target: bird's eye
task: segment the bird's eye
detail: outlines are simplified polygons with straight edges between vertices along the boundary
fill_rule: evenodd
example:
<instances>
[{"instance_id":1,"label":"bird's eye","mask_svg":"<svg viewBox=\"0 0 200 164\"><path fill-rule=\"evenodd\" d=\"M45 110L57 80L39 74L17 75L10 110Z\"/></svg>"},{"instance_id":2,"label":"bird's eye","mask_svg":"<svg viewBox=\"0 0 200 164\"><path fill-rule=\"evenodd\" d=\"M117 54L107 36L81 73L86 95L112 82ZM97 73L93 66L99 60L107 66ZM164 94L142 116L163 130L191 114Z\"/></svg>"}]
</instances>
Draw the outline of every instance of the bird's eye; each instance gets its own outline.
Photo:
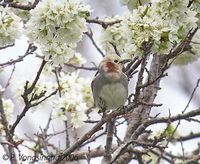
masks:
<instances>
[{"instance_id":1,"label":"bird's eye","mask_svg":"<svg viewBox=\"0 0 200 164\"><path fill-rule=\"evenodd\" d=\"M118 60L114 60L115 63L118 63Z\"/></svg>"}]
</instances>

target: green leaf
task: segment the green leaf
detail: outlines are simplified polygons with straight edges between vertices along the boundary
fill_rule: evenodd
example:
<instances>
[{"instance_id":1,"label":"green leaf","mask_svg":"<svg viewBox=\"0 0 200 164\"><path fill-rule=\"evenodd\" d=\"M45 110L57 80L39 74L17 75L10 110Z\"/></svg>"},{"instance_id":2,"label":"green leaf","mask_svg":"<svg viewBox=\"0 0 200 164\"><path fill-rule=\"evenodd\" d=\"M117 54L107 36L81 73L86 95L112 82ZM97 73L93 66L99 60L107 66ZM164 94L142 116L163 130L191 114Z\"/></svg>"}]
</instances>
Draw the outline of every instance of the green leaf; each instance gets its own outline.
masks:
<instances>
[{"instance_id":1,"label":"green leaf","mask_svg":"<svg viewBox=\"0 0 200 164\"><path fill-rule=\"evenodd\" d=\"M175 130L175 127L170 123L169 123L164 131L163 130L162 136L167 138L172 137L173 134Z\"/></svg>"}]
</instances>

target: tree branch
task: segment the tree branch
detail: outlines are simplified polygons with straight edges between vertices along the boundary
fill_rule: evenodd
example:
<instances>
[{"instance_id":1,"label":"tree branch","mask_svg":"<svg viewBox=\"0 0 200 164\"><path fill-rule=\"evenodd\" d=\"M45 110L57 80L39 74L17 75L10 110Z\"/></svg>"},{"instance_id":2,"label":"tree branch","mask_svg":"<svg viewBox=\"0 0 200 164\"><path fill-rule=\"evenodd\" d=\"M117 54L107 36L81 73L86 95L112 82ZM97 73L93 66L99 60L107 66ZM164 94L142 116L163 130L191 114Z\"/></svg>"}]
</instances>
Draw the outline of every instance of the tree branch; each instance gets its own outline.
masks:
<instances>
[{"instance_id":1,"label":"tree branch","mask_svg":"<svg viewBox=\"0 0 200 164\"><path fill-rule=\"evenodd\" d=\"M20 56L16 59L11 59L11 60L4 63L0 63L0 67L4 67L15 64L24 60L25 57L29 55L34 53L35 50L36 52L37 47L32 44L29 44L29 45L24 55L22 56Z\"/></svg>"},{"instance_id":2,"label":"tree branch","mask_svg":"<svg viewBox=\"0 0 200 164\"><path fill-rule=\"evenodd\" d=\"M133 104L133 103L121 108L114 111L110 114L105 117L102 118L91 130L86 133L78 140L77 141L76 143L66 150L62 153L57 155L58 158L51 163L55 164L61 161L75 150L82 144L86 141L91 138L94 133L102 129L101 127L108 121L111 119L123 114L124 114L134 109L138 104Z\"/></svg>"},{"instance_id":3,"label":"tree branch","mask_svg":"<svg viewBox=\"0 0 200 164\"><path fill-rule=\"evenodd\" d=\"M97 67L92 67L78 66L72 64L66 63L65 64L65 65L73 68L77 70L79 69L91 71L97 71Z\"/></svg>"},{"instance_id":4,"label":"tree branch","mask_svg":"<svg viewBox=\"0 0 200 164\"><path fill-rule=\"evenodd\" d=\"M106 29L108 26L111 26L115 24L119 23L123 20L117 20L108 22L101 20L100 21L98 17L95 19L88 19L86 20L88 24L89 23L98 24L102 26L102 27Z\"/></svg>"},{"instance_id":5,"label":"tree branch","mask_svg":"<svg viewBox=\"0 0 200 164\"><path fill-rule=\"evenodd\" d=\"M28 11L35 8L39 2L41 0L36 0L31 4L24 5L14 2L13 1L13 0L10 2L6 2L0 3L0 6L6 7L6 6L18 9L24 10L28 10Z\"/></svg>"},{"instance_id":6,"label":"tree branch","mask_svg":"<svg viewBox=\"0 0 200 164\"><path fill-rule=\"evenodd\" d=\"M13 124L10 129L10 132L13 136L16 127L24 116L25 116L26 112L33 106L39 105L37 103L35 104L30 104L32 103L30 102L34 100L30 100L29 101L28 96L33 90L38 81L45 64L47 63L45 62L47 61L43 60L40 67L34 80L31 86L29 88L28 85L29 82L27 81L24 88L24 92L22 96L24 100L25 104L24 108L23 109L23 110L20 115L18 115L16 120ZM44 99L40 101L40 103L47 99L47 98L51 96L56 93L54 93L52 94L46 98L44 98ZM38 97L37 97L38 99L44 96L45 93L40 93L42 94Z\"/></svg>"},{"instance_id":7,"label":"tree branch","mask_svg":"<svg viewBox=\"0 0 200 164\"><path fill-rule=\"evenodd\" d=\"M85 33L90 39L92 43L97 50L101 55L103 58L105 55L98 46L93 38L93 34L91 30L90 32L85 32Z\"/></svg>"}]
</instances>

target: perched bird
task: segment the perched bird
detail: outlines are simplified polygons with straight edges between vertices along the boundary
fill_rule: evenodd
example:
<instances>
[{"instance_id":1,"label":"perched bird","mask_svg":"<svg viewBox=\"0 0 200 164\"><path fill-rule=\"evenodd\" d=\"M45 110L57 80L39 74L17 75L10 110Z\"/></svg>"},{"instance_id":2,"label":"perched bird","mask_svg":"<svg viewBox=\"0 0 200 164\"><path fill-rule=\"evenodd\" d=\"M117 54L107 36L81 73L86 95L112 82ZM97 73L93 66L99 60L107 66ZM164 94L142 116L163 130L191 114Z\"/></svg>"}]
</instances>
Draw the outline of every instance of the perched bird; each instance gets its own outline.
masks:
<instances>
[{"instance_id":1,"label":"perched bird","mask_svg":"<svg viewBox=\"0 0 200 164\"><path fill-rule=\"evenodd\" d=\"M97 75L92 82L91 87L92 87L93 97L96 106L100 107L99 113L102 112L107 112L111 110L114 110L118 108L123 105L126 101L128 96L128 81L127 77L122 71L123 66L122 61L122 59L118 56L114 54L110 55L106 55L102 61L100 63L98 69L98 73Z\"/></svg>"}]
</instances>

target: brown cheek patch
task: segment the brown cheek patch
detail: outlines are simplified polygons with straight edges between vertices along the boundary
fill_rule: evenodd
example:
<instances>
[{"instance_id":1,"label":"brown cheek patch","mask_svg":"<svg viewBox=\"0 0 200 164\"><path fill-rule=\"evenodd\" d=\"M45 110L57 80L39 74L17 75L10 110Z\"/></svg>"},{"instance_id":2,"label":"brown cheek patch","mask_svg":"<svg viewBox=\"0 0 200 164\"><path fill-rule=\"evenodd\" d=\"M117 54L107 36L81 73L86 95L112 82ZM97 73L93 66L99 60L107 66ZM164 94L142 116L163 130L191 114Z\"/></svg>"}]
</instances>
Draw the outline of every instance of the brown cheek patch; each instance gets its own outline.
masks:
<instances>
[{"instance_id":1,"label":"brown cheek patch","mask_svg":"<svg viewBox=\"0 0 200 164\"><path fill-rule=\"evenodd\" d=\"M110 62L107 62L106 67L107 65L108 71L109 72L115 72L116 71L116 67L114 63Z\"/></svg>"}]
</instances>

